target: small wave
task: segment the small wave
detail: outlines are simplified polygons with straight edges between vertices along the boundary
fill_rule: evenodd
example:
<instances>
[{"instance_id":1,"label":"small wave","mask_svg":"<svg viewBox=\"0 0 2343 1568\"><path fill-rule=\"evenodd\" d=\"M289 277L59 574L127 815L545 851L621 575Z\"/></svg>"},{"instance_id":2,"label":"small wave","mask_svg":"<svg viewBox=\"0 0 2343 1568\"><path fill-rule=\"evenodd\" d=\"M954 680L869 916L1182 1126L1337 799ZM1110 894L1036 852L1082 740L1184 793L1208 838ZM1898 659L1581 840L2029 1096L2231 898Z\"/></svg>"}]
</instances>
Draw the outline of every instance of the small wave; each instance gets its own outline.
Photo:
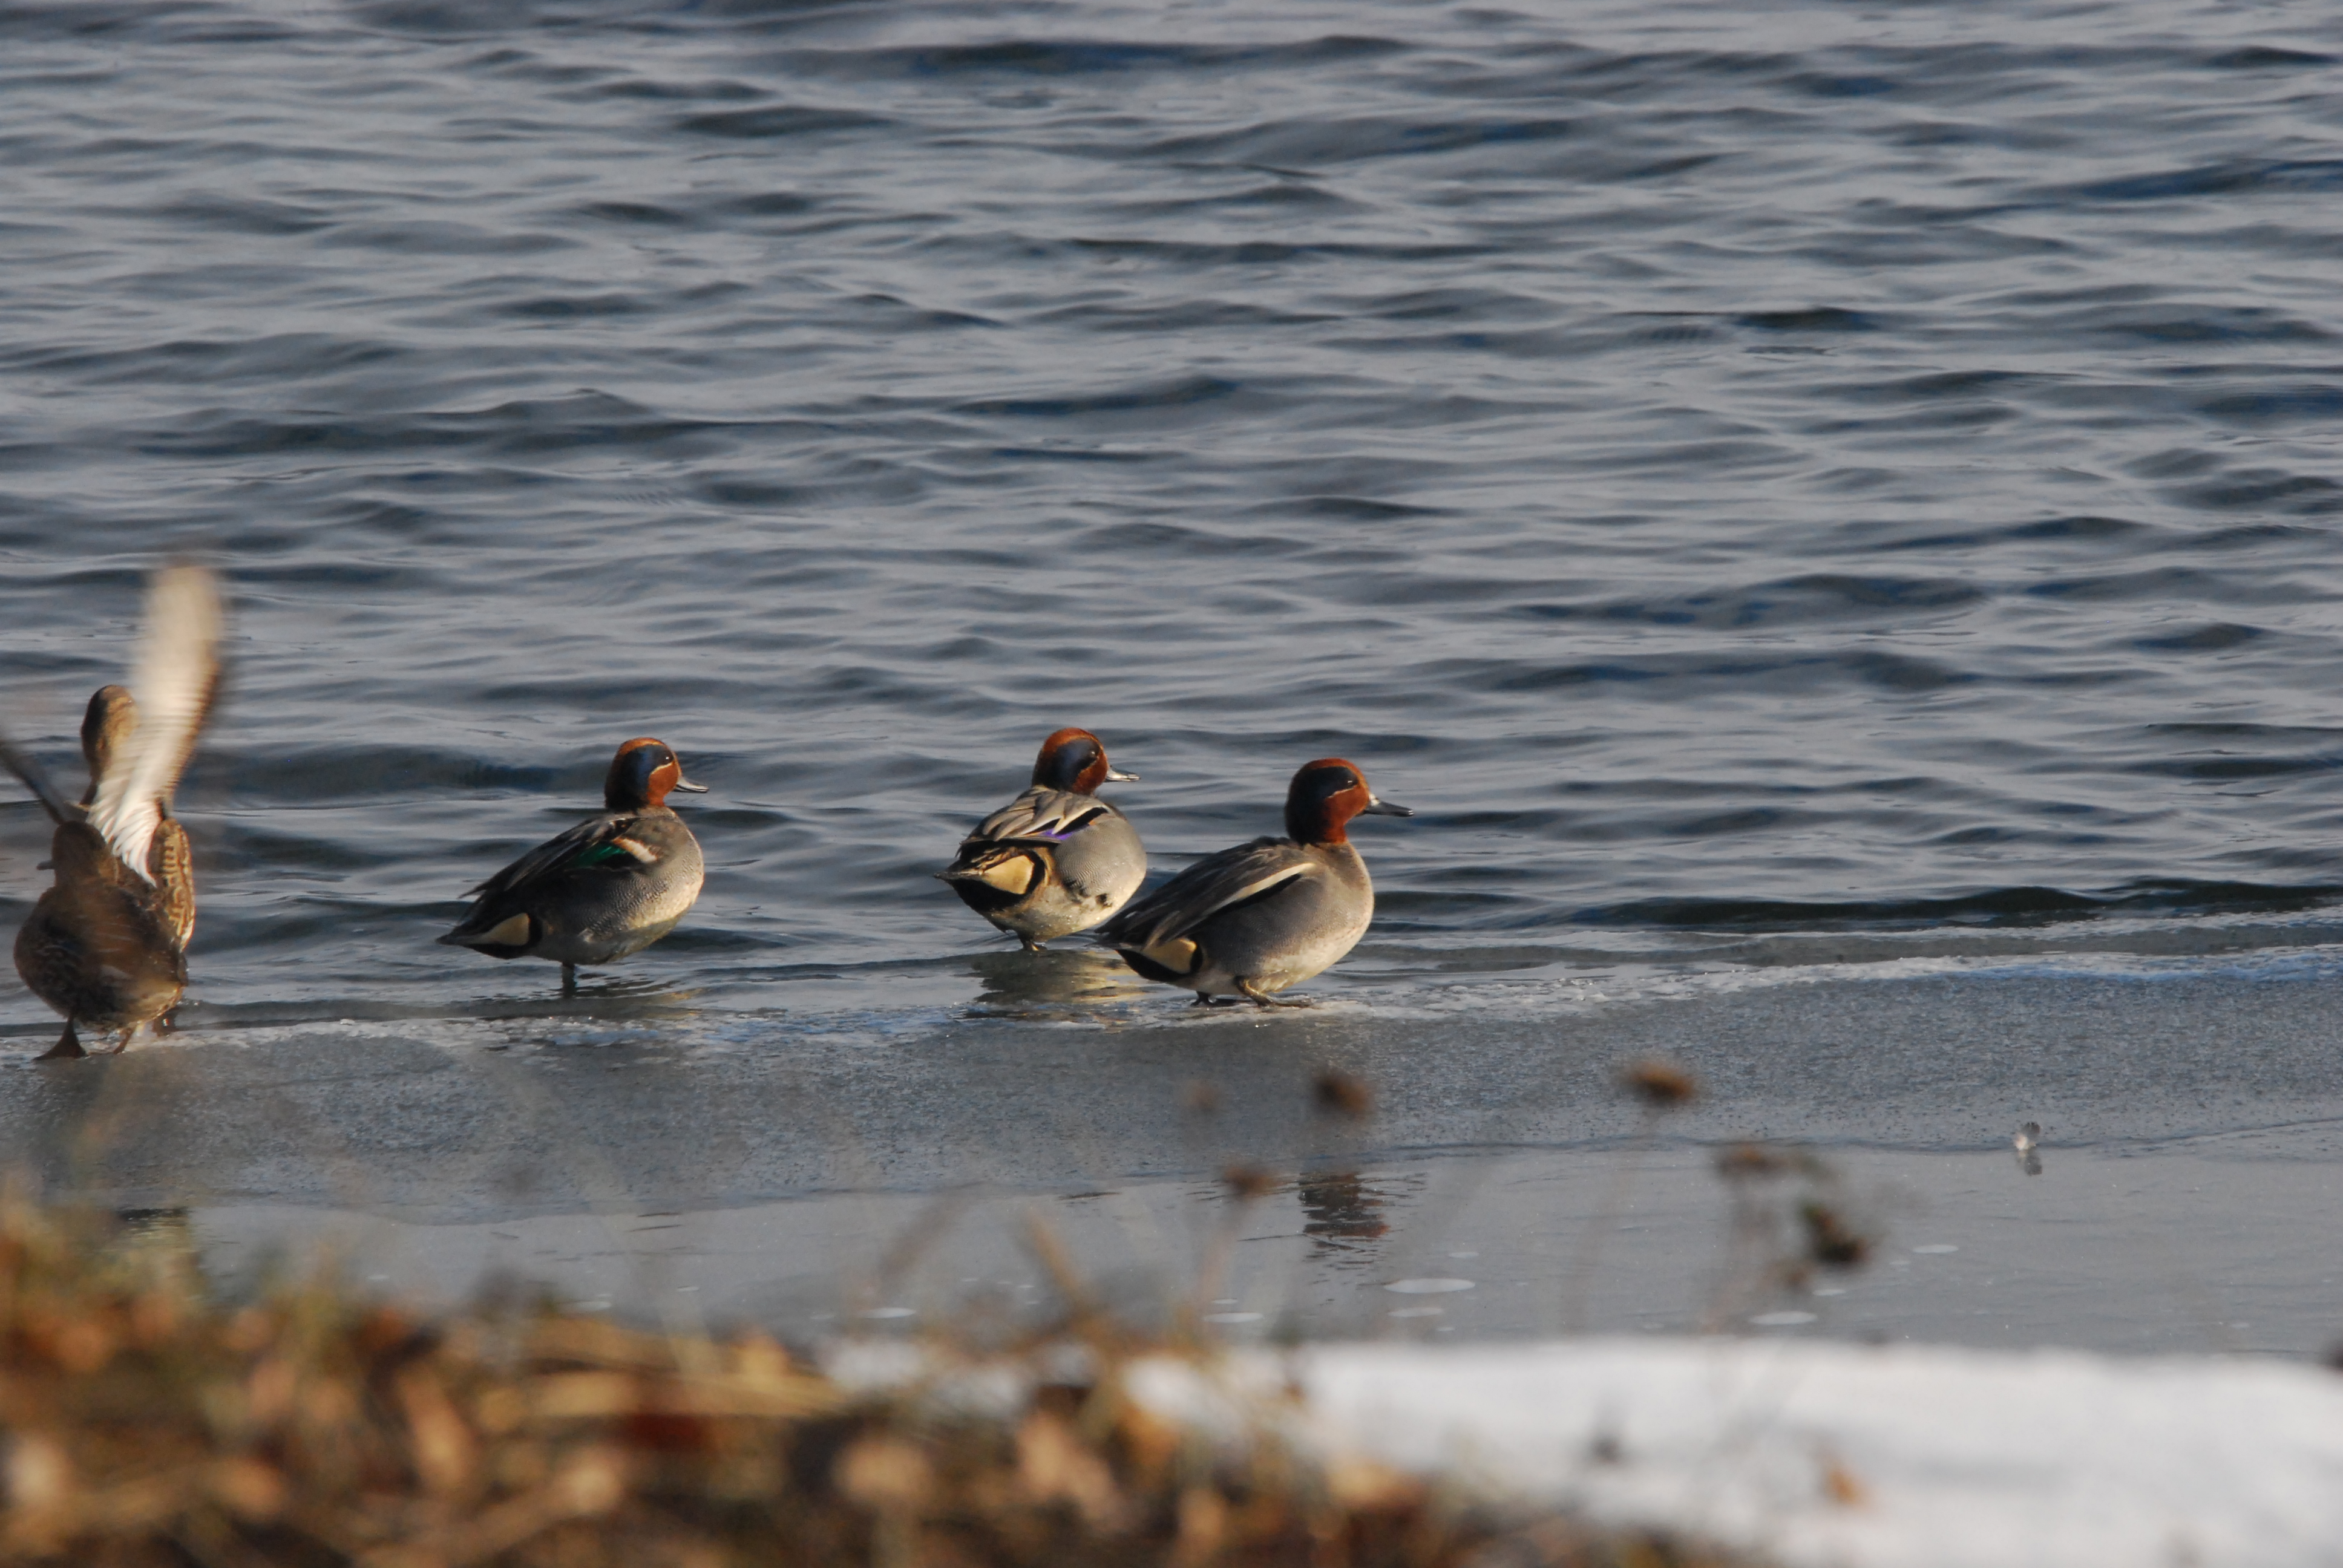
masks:
<instances>
[{"instance_id":1,"label":"small wave","mask_svg":"<svg viewBox=\"0 0 2343 1568\"><path fill-rule=\"evenodd\" d=\"M934 78L958 76L1052 77L1189 72L1217 75L1252 70L1288 70L1386 57L1409 46L1394 39L1339 35L1285 44L1182 44L1141 40L1023 38L976 44L879 48L787 51L779 60L791 70L816 76Z\"/></svg>"},{"instance_id":2,"label":"small wave","mask_svg":"<svg viewBox=\"0 0 2343 1568\"><path fill-rule=\"evenodd\" d=\"M877 130L890 124L885 117L858 111L789 105L771 105L752 108L700 112L679 117L674 128L689 135L736 140L763 140L807 136L836 132Z\"/></svg>"},{"instance_id":3,"label":"small wave","mask_svg":"<svg viewBox=\"0 0 2343 1568\"><path fill-rule=\"evenodd\" d=\"M2239 882L2141 881L2096 895L2037 886L2006 888L1934 899L1809 901L1709 898L1638 900L1584 911L1577 919L1586 924L1628 924L1674 928L1787 930L1945 924L2035 925L2113 915L2298 912L2343 898L2343 885L2278 887Z\"/></svg>"},{"instance_id":4,"label":"small wave","mask_svg":"<svg viewBox=\"0 0 2343 1568\"><path fill-rule=\"evenodd\" d=\"M1241 391L1240 384L1219 377L1196 376L1087 394L1051 397L1024 397L972 402L962 406L962 413L1024 417L1059 418L1101 414L1123 414L1183 407L1234 397Z\"/></svg>"},{"instance_id":5,"label":"small wave","mask_svg":"<svg viewBox=\"0 0 2343 1568\"><path fill-rule=\"evenodd\" d=\"M1558 116L1479 120L1446 116L1419 120L1373 116L1267 121L1238 129L1168 138L1145 144L1127 155L1152 160L1212 158L1269 166L1315 167L1394 157L1416 156L1560 140L1574 134L1574 121Z\"/></svg>"},{"instance_id":6,"label":"small wave","mask_svg":"<svg viewBox=\"0 0 2343 1568\"><path fill-rule=\"evenodd\" d=\"M1956 578L1808 574L1738 589L1691 594L1660 600L1641 599L1585 605L1534 604L1512 606L1508 613L1548 621L1647 622L1654 625L1747 629L1820 623L1850 618L1876 618L1881 611L1918 614L1954 609L1985 599L1987 593L1972 582Z\"/></svg>"},{"instance_id":7,"label":"small wave","mask_svg":"<svg viewBox=\"0 0 2343 1568\"><path fill-rule=\"evenodd\" d=\"M2163 202L2200 196L2276 193L2318 193L2343 187L2343 159L2319 160L2238 160L2156 171L2066 186L2054 193L2060 204L2077 201L2123 204Z\"/></svg>"}]
</instances>

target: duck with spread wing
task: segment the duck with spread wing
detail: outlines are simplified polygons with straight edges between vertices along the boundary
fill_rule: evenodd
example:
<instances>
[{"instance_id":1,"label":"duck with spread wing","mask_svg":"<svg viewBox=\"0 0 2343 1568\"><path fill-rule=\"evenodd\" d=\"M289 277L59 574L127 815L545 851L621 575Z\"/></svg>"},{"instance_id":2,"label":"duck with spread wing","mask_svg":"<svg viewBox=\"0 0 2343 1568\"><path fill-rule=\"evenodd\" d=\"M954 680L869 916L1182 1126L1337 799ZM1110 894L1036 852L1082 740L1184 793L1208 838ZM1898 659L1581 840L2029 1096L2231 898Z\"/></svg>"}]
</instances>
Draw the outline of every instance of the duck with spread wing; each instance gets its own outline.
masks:
<instances>
[{"instance_id":1,"label":"duck with spread wing","mask_svg":"<svg viewBox=\"0 0 2343 1568\"><path fill-rule=\"evenodd\" d=\"M85 716L81 740L92 779L81 802L66 801L32 758L0 741L0 759L31 788L55 825L49 863L54 878L18 934L13 953L18 972L32 991L67 1020L62 1036L42 1060L84 1057L81 1031L115 1038L117 1052L176 1004L187 982L185 953L195 922L195 889L187 834L170 811L170 800L217 695L223 608L216 578L205 568L183 563L163 569L151 580L131 687L106 686L93 696Z\"/></svg>"}]
</instances>

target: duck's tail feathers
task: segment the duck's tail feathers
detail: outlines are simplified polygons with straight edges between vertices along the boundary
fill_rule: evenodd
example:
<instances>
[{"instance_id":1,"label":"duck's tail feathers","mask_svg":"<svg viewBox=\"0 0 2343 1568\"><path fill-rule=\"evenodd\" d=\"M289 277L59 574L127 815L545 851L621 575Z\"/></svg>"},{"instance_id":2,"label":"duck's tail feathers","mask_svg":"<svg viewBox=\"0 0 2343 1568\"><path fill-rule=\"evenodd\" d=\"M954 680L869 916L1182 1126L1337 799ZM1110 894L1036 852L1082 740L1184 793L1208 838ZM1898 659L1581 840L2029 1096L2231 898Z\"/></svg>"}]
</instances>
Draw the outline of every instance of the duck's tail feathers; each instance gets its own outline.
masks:
<instances>
[{"instance_id":1,"label":"duck's tail feathers","mask_svg":"<svg viewBox=\"0 0 2343 1568\"><path fill-rule=\"evenodd\" d=\"M225 613L216 578L204 567L181 562L158 571L149 586L144 627L132 674L138 722L128 739L109 760L88 819L123 864L145 878L150 843L218 691L220 670L218 649Z\"/></svg>"},{"instance_id":2,"label":"duck's tail feathers","mask_svg":"<svg viewBox=\"0 0 2343 1568\"><path fill-rule=\"evenodd\" d=\"M437 944L461 946L498 958L509 959L526 954L542 933L536 920L527 912L517 912L494 920L488 920L486 911L472 910L458 926L435 939Z\"/></svg>"},{"instance_id":3,"label":"duck's tail feathers","mask_svg":"<svg viewBox=\"0 0 2343 1568\"><path fill-rule=\"evenodd\" d=\"M18 749L4 736L0 736L0 761L31 790L55 823L81 819L80 807L68 803L37 761Z\"/></svg>"},{"instance_id":4,"label":"duck's tail feathers","mask_svg":"<svg viewBox=\"0 0 2343 1568\"><path fill-rule=\"evenodd\" d=\"M947 870L938 874L941 879L956 883L980 883L1014 899L1029 892L1048 869L1038 852L1029 846L1012 844L980 847L964 851Z\"/></svg>"}]
</instances>

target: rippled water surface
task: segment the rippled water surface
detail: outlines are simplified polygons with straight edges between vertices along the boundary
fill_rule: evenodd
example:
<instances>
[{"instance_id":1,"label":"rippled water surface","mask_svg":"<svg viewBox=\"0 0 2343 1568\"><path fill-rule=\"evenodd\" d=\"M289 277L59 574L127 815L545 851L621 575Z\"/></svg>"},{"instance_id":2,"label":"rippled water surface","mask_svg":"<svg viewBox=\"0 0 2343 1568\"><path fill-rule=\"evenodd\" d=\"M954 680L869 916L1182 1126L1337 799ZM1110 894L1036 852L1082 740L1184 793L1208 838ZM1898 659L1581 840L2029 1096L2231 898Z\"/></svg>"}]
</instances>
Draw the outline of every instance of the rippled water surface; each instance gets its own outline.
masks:
<instances>
[{"instance_id":1,"label":"rippled water surface","mask_svg":"<svg viewBox=\"0 0 2343 1568\"><path fill-rule=\"evenodd\" d=\"M2343 22L2311 4L1425 5L71 4L0 7L0 675L9 727L63 756L86 691L122 666L145 568L175 548L218 561L237 600L233 692L182 795L205 882L187 1035L387 1017L458 1050L479 1020L545 1014L554 973L430 946L477 878L588 808L617 740L659 734L715 791L686 807L711 859L705 897L676 937L588 986L585 1006L718 1042L1051 1019L1155 1020L1183 998L1037 981L930 877L970 820L1017 789L1042 733L1082 723L1145 780L1120 790L1161 866L1272 827L1292 767L1339 751L1420 816L1361 830L1382 903L1367 943L1315 990L1336 1017L1574 1010L1815 966L2110 963L2168 976L2343 940L2342 680ZM25 801L0 806L0 917L29 908L45 827ZM27 1048L55 1024L12 988L0 1027Z\"/></svg>"}]
</instances>

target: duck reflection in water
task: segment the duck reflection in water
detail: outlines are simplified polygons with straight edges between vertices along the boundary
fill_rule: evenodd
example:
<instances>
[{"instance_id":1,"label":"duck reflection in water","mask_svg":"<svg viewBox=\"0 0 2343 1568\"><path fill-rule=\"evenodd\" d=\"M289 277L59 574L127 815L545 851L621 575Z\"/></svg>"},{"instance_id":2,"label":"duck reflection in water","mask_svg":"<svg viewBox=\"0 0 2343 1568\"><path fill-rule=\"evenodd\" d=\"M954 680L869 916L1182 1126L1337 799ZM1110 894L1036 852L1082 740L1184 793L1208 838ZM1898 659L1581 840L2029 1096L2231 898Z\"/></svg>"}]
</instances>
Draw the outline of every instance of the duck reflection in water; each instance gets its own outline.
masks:
<instances>
[{"instance_id":1,"label":"duck reflection in water","mask_svg":"<svg viewBox=\"0 0 2343 1568\"><path fill-rule=\"evenodd\" d=\"M150 1250L189 1263L200 1258L200 1248L191 1210L184 1206L124 1208L115 1211L123 1241L132 1247Z\"/></svg>"},{"instance_id":2,"label":"duck reflection in water","mask_svg":"<svg viewBox=\"0 0 2343 1568\"><path fill-rule=\"evenodd\" d=\"M1392 1229L1384 1213L1390 1196L1352 1170L1305 1174L1298 1184L1298 1196L1304 1217L1303 1231L1322 1251L1339 1252L1365 1252L1372 1250L1361 1245L1377 1241Z\"/></svg>"},{"instance_id":3,"label":"duck reflection in water","mask_svg":"<svg viewBox=\"0 0 2343 1568\"><path fill-rule=\"evenodd\" d=\"M981 987L973 1006L1013 1016L1027 1016L1068 1008L1086 1008L1142 995L1146 990L1117 958L1103 952L1075 950L1021 950L990 951L970 955L970 970Z\"/></svg>"}]
</instances>

